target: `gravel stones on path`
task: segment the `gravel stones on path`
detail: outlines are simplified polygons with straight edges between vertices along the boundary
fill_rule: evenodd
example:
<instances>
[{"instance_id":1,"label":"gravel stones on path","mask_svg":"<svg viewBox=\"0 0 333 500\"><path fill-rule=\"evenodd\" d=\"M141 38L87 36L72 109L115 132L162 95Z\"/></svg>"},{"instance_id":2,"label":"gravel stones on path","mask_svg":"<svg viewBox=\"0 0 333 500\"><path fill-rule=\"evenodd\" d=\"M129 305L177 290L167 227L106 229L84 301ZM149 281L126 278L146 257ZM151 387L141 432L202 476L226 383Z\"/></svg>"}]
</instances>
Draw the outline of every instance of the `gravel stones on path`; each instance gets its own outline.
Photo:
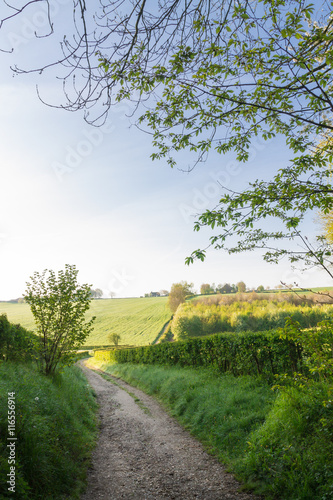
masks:
<instances>
[{"instance_id":1,"label":"gravel stones on path","mask_svg":"<svg viewBox=\"0 0 333 500\"><path fill-rule=\"evenodd\" d=\"M106 380L99 374L89 369L81 362L81 366L96 394L99 405L100 431L98 442L92 458L92 465L88 473L88 487L81 500L118 500L122 499L149 500L192 500L196 499L209 500L254 500L260 497L239 491L239 484L216 459L206 453L201 444L197 441L174 420L166 412L156 400L122 381L114 379L115 384Z\"/></svg>"}]
</instances>

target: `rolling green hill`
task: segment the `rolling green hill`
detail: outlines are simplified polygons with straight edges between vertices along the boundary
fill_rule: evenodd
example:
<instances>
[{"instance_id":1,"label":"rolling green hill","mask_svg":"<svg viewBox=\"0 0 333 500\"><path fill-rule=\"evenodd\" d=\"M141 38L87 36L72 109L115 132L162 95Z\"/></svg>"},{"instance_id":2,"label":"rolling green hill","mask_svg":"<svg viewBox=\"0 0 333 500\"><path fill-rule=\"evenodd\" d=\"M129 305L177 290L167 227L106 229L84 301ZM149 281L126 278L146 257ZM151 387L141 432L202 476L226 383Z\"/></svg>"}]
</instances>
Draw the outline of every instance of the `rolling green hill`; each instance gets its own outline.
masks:
<instances>
[{"instance_id":1,"label":"rolling green hill","mask_svg":"<svg viewBox=\"0 0 333 500\"><path fill-rule=\"evenodd\" d=\"M92 333L86 341L85 345L89 346L110 345L108 338L109 333L117 333L121 335L120 344L137 345L146 345L153 342L157 337L163 326L170 319L171 314L166 305L167 297L153 297L151 298L111 299L95 300L92 301L90 310L87 317L96 316L94 331ZM28 304L16 304L0 302L0 314L6 313L9 320L14 323L19 323L24 327L32 330L36 327Z\"/></svg>"}]
</instances>

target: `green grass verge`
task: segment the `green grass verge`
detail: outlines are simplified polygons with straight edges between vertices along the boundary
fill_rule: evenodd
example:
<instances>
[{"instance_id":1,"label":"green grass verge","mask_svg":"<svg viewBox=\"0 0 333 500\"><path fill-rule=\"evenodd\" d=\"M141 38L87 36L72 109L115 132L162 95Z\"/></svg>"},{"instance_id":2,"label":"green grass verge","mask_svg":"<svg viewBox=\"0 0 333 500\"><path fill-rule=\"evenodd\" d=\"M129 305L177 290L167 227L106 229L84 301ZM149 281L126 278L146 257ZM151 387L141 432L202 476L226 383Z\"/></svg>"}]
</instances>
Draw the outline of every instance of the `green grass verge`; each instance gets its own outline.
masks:
<instances>
[{"instance_id":1,"label":"green grass verge","mask_svg":"<svg viewBox=\"0 0 333 500\"><path fill-rule=\"evenodd\" d=\"M272 391L268 383L261 379L249 376L237 377L228 374L218 375L214 370L144 365L118 364L107 364L90 358L89 363L140 388L149 394L157 396L179 422L204 444L208 450L229 466L230 470L242 481L245 487L252 488L257 493L265 495L265 499L298 500L333 500L333 388L331 383L309 381L305 384L295 381L299 385L281 387L276 391Z\"/></svg>"},{"instance_id":2,"label":"green grass verge","mask_svg":"<svg viewBox=\"0 0 333 500\"><path fill-rule=\"evenodd\" d=\"M91 452L96 440L97 430L96 412L97 404L91 389L81 370L76 366L69 368L51 378L47 378L36 371L33 366L15 364L7 362L0 365L0 498L56 500L78 498L83 487ZM8 393L15 392L15 438L15 475L16 489L15 494L8 491L7 476L9 472L9 450L7 446L8 428Z\"/></svg>"},{"instance_id":3,"label":"green grass verge","mask_svg":"<svg viewBox=\"0 0 333 500\"><path fill-rule=\"evenodd\" d=\"M236 378L231 375L218 375L210 369L199 369L125 364L107 364L98 362L91 358L88 362L88 366L99 368L113 375L121 378L149 394L157 396L176 419L206 446L207 450L234 469L244 455L251 433L260 427L264 422L276 396L266 382L249 376Z\"/></svg>"},{"instance_id":4,"label":"green grass verge","mask_svg":"<svg viewBox=\"0 0 333 500\"><path fill-rule=\"evenodd\" d=\"M316 382L300 387L285 387L279 395L264 424L254 433L249 442L249 449L244 458L238 466L238 471L259 487L263 493L268 492L272 498L280 498L284 500L327 500L333 498L333 385L326 382Z\"/></svg>"},{"instance_id":5,"label":"green grass verge","mask_svg":"<svg viewBox=\"0 0 333 500\"><path fill-rule=\"evenodd\" d=\"M90 336L84 341L86 346L96 346L109 345L112 343L107 337L112 333L118 333L121 337L120 344L137 346L150 344L159 336L166 322L170 319L171 315L170 311L167 306L167 297L153 297L149 298L113 299L93 300L89 311L86 318L96 317L94 325L94 329ZM35 324L28 304L16 304L0 302L0 314L6 313L9 321L13 323L19 323L24 327L30 330L35 330Z\"/></svg>"}]
</instances>

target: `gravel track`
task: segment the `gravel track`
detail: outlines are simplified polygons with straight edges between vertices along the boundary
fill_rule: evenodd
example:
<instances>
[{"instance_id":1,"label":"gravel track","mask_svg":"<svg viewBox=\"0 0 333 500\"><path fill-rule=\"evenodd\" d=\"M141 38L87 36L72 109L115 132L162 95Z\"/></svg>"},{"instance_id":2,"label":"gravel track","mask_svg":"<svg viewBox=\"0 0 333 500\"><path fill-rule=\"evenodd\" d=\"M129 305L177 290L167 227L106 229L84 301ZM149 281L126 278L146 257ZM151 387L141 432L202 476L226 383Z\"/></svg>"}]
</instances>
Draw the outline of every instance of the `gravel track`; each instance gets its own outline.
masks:
<instances>
[{"instance_id":1,"label":"gravel track","mask_svg":"<svg viewBox=\"0 0 333 500\"><path fill-rule=\"evenodd\" d=\"M108 500L128 499L143 500L175 499L184 500L200 499L205 500L257 500L261 497L239 491L239 484L216 459L206 453L201 444L197 441L172 418L165 411L156 400L121 380L113 378L114 383L107 381L99 374L89 369L81 361L81 366L96 394L99 405L100 433L97 445L93 454L92 465L88 472L88 487L81 500L103 499Z\"/></svg>"}]
</instances>

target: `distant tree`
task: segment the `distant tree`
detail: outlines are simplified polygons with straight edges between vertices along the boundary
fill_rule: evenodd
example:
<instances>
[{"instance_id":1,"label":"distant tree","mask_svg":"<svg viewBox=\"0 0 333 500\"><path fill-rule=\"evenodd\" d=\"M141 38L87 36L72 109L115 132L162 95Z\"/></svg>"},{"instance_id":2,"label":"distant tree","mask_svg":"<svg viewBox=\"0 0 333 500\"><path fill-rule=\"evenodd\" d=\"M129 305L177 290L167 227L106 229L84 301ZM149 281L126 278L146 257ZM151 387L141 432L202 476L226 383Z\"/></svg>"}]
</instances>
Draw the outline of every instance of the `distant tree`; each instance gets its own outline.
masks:
<instances>
[{"instance_id":1,"label":"distant tree","mask_svg":"<svg viewBox=\"0 0 333 500\"><path fill-rule=\"evenodd\" d=\"M57 276L52 270L45 270L41 273L36 272L30 279L24 296L26 301L30 306L36 323L38 339L36 346L40 368L46 375L53 374L58 365L68 365L74 362L74 355L76 351L82 344L92 330L95 317L85 322L85 316L90 306L91 296L91 287L86 284L80 286L77 282L77 271L74 265L66 265L64 271L59 271Z\"/></svg>"},{"instance_id":2,"label":"distant tree","mask_svg":"<svg viewBox=\"0 0 333 500\"><path fill-rule=\"evenodd\" d=\"M109 335L109 340L116 346L118 346L119 340L120 342L121 338L120 334L114 333L113 333Z\"/></svg>"},{"instance_id":3,"label":"distant tree","mask_svg":"<svg viewBox=\"0 0 333 500\"><path fill-rule=\"evenodd\" d=\"M200 288L200 292L202 295L214 293L214 289L212 288L210 284L202 284Z\"/></svg>"},{"instance_id":4,"label":"distant tree","mask_svg":"<svg viewBox=\"0 0 333 500\"><path fill-rule=\"evenodd\" d=\"M265 289L263 285L261 285L257 287L257 292L261 293L264 292Z\"/></svg>"},{"instance_id":5,"label":"distant tree","mask_svg":"<svg viewBox=\"0 0 333 500\"><path fill-rule=\"evenodd\" d=\"M116 295L116 293L112 291L110 291L109 294L111 299L115 297Z\"/></svg>"},{"instance_id":6,"label":"distant tree","mask_svg":"<svg viewBox=\"0 0 333 500\"><path fill-rule=\"evenodd\" d=\"M221 288L220 291L221 293L228 294L233 292L233 288L229 283L225 283Z\"/></svg>"},{"instance_id":7,"label":"distant tree","mask_svg":"<svg viewBox=\"0 0 333 500\"><path fill-rule=\"evenodd\" d=\"M94 291L92 288L91 292L91 296L94 298L100 299L103 295L103 291L101 289L97 288Z\"/></svg>"},{"instance_id":8,"label":"distant tree","mask_svg":"<svg viewBox=\"0 0 333 500\"><path fill-rule=\"evenodd\" d=\"M168 299L168 305L170 309L173 313L178 309L179 304L184 303L187 297L193 294L192 288L193 290L193 283L188 283L185 281L181 281L180 283L176 283L172 285Z\"/></svg>"},{"instance_id":9,"label":"distant tree","mask_svg":"<svg viewBox=\"0 0 333 500\"><path fill-rule=\"evenodd\" d=\"M238 292L244 293L246 290L246 286L244 282L242 281L241 281L236 284Z\"/></svg>"}]
</instances>

